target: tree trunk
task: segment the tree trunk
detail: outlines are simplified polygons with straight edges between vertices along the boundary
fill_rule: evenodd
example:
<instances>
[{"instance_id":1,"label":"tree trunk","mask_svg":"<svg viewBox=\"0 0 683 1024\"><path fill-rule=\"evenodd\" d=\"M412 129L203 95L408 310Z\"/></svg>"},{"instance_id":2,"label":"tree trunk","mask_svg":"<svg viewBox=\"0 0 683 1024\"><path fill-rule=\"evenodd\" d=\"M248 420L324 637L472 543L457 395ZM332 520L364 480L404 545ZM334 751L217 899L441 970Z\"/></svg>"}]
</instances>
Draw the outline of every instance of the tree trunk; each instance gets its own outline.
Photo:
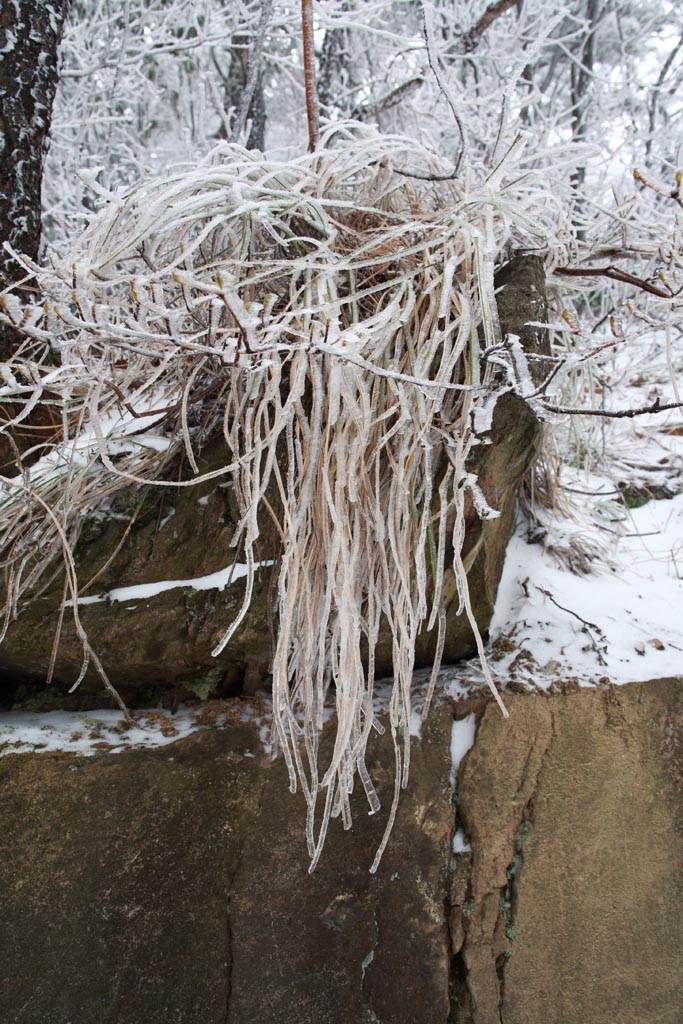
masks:
<instances>
[{"instance_id":1,"label":"tree trunk","mask_svg":"<svg viewBox=\"0 0 683 1024\"><path fill-rule=\"evenodd\" d=\"M239 115L242 105L244 92L247 87L249 67L250 43L248 34L238 31L232 37L230 49L228 70L224 71L214 55L214 66L221 77L224 93L226 110L231 111L236 129L236 135L240 136ZM246 113L251 125L248 137L245 144L247 149L263 151L265 147L266 111L262 70L258 68L253 94ZM229 134L224 124L218 131L219 138L227 138Z\"/></svg>"},{"instance_id":2,"label":"tree trunk","mask_svg":"<svg viewBox=\"0 0 683 1024\"><path fill-rule=\"evenodd\" d=\"M38 256L41 234L41 191L43 163L50 125L52 105L58 80L58 51L69 0L1 0L0 10L0 240L34 259ZM2 246L0 253L0 288L21 278L21 270ZM6 359L17 345L9 330L0 330L0 358Z\"/></svg>"}]
</instances>

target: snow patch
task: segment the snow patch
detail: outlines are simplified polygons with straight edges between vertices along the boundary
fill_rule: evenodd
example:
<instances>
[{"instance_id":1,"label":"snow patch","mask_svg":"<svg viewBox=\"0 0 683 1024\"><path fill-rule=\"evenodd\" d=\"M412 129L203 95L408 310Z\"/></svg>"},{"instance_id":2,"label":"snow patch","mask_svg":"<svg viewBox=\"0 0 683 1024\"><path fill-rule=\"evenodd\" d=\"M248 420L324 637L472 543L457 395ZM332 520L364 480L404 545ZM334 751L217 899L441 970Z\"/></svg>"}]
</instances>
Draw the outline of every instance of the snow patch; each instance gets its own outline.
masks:
<instances>
[{"instance_id":1,"label":"snow patch","mask_svg":"<svg viewBox=\"0 0 683 1024\"><path fill-rule=\"evenodd\" d=\"M471 846L467 841L463 828L459 826L456 830L453 839L452 850L455 854L471 852Z\"/></svg>"},{"instance_id":2,"label":"snow patch","mask_svg":"<svg viewBox=\"0 0 683 1024\"><path fill-rule=\"evenodd\" d=\"M451 761L450 780L452 787L456 786L458 770L464 757L473 745L476 731L476 715L472 713L461 719L454 720L452 725L450 747Z\"/></svg>"},{"instance_id":3,"label":"snow patch","mask_svg":"<svg viewBox=\"0 0 683 1024\"><path fill-rule=\"evenodd\" d=\"M419 739L421 736L422 716L413 704L411 707L409 729L410 736Z\"/></svg>"},{"instance_id":4,"label":"snow patch","mask_svg":"<svg viewBox=\"0 0 683 1024\"><path fill-rule=\"evenodd\" d=\"M453 789L453 798L456 798L457 775L463 759L474 744L476 729L476 715L472 713L463 718L454 720L452 724L450 746L451 761L450 782ZM467 841L462 827L457 827L453 837L452 849L454 854L471 851L471 847Z\"/></svg>"},{"instance_id":5,"label":"snow patch","mask_svg":"<svg viewBox=\"0 0 683 1024\"><path fill-rule=\"evenodd\" d=\"M505 681L512 675L538 688L548 689L554 681L573 679L581 685L620 684L683 674L683 636L680 610L683 605L683 494L668 500L658 500L628 511L624 532L613 545L613 568L602 566L600 573L576 574L553 558L552 547L558 543L560 524L549 531L544 544L530 542L521 528L510 541L491 627L490 661L495 678Z\"/></svg>"},{"instance_id":6,"label":"snow patch","mask_svg":"<svg viewBox=\"0 0 683 1024\"><path fill-rule=\"evenodd\" d=\"M214 589L221 590L248 574L248 566L244 563L232 563L230 566L207 575L190 579L176 580L167 580L118 588L102 594L79 598L78 606L99 603L105 601L114 601L118 602L147 599L169 590L179 588L186 588L198 591ZM254 570L275 564L271 560L254 563ZM73 601L66 601L66 607L73 605Z\"/></svg>"}]
</instances>

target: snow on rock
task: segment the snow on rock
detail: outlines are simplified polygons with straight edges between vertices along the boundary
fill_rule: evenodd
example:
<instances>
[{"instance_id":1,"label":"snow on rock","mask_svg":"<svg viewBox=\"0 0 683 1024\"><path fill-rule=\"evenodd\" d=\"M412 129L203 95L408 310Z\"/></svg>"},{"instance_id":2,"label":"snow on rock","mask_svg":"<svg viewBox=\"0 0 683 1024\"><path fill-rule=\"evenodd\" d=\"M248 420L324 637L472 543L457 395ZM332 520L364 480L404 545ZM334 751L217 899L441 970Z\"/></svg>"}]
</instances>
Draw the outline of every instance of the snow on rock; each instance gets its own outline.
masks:
<instances>
[{"instance_id":1,"label":"snow on rock","mask_svg":"<svg viewBox=\"0 0 683 1024\"><path fill-rule=\"evenodd\" d=\"M476 716L472 713L461 719L453 721L452 727L450 748L451 760L450 780L452 785L456 786L457 775L460 765L465 755L471 748L474 742L476 726Z\"/></svg>"},{"instance_id":2,"label":"snow on rock","mask_svg":"<svg viewBox=\"0 0 683 1024\"><path fill-rule=\"evenodd\" d=\"M464 757L474 744L476 729L476 715L472 713L463 718L454 720L452 724L450 748L451 758L450 781L455 791L459 767ZM470 852L471 848L467 841L462 827L457 827L454 835L452 848L454 853Z\"/></svg>"},{"instance_id":3,"label":"snow on rock","mask_svg":"<svg viewBox=\"0 0 683 1024\"><path fill-rule=\"evenodd\" d=\"M88 757L105 749L109 753L116 754L133 749L162 747L186 737L200 729L224 727L231 724L252 723L257 729L268 730L271 712L268 698L260 697L252 701L244 700L211 701L197 706L180 707L174 712L159 709L134 711L127 720L119 710L94 710L86 712L10 712L0 714L0 757L7 754L32 752L45 753L60 751ZM254 757L253 751L245 751L245 756Z\"/></svg>"},{"instance_id":4,"label":"snow on rock","mask_svg":"<svg viewBox=\"0 0 683 1024\"><path fill-rule=\"evenodd\" d=\"M512 676L545 690L557 681L571 679L582 685L601 683L621 684L683 674L683 494L671 499L654 501L628 512L628 521L614 548L614 566L602 566L600 572L578 575L556 561L546 544L530 543L519 530L509 545L491 629L490 661L495 676L503 680Z\"/></svg>"},{"instance_id":5,"label":"snow on rock","mask_svg":"<svg viewBox=\"0 0 683 1024\"><path fill-rule=\"evenodd\" d=\"M213 573L190 579L157 581L152 583L135 585L113 589L105 593L79 598L79 605L93 604L105 601L115 601L120 602L147 599L169 590L179 588L193 589L198 591L214 589L223 590L232 583L248 575L248 566L244 563L233 563L228 566ZM273 565L273 560L254 563L254 569ZM70 606L74 603L67 600L66 605Z\"/></svg>"},{"instance_id":6,"label":"snow on rock","mask_svg":"<svg viewBox=\"0 0 683 1024\"><path fill-rule=\"evenodd\" d=\"M0 753L67 751L88 757L106 745L113 754L131 748L163 746L189 734L192 729L190 716L174 715L161 711L155 712L152 720L145 716L140 715L132 726L128 724L121 712L112 710L95 710L84 713L54 711L46 713L13 712L0 714Z\"/></svg>"},{"instance_id":7,"label":"snow on rock","mask_svg":"<svg viewBox=\"0 0 683 1024\"><path fill-rule=\"evenodd\" d=\"M452 848L453 853L455 854L471 852L471 846L467 841L463 828L459 826L456 830L454 834Z\"/></svg>"}]
</instances>

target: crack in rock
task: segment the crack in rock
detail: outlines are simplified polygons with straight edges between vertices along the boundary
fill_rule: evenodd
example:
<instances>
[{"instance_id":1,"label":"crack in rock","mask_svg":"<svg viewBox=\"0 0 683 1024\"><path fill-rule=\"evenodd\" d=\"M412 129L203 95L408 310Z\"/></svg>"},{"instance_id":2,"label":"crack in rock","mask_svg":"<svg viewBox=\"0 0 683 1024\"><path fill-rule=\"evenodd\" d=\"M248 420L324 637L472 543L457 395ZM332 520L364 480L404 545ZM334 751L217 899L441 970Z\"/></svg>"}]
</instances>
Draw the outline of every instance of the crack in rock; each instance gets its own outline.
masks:
<instances>
[{"instance_id":1,"label":"crack in rock","mask_svg":"<svg viewBox=\"0 0 683 1024\"><path fill-rule=\"evenodd\" d=\"M519 832L521 825L533 819L533 803L543 762L553 736L552 712L546 702L511 702L509 719L504 719L494 704L487 706L479 723L474 745L462 765L458 782L459 812L472 846L472 857L466 896L461 878L459 891L455 892L455 914L450 921L452 939L456 936L458 923L462 924L461 948L453 968L462 989L463 966L470 1007L468 1015L453 1018L475 1024L502 1024L505 965L510 954L511 914L515 908L510 872L515 876L520 865L515 860L524 837Z\"/></svg>"},{"instance_id":2,"label":"crack in rock","mask_svg":"<svg viewBox=\"0 0 683 1024\"><path fill-rule=\"evenodd\" d=\"M361 991L366 1017L368 1024L381 1024L372 1006L372 1000L370 995L365 992L366 974L375 958L375 954L379 941L380 933L376 907L372 907L372 916L374 928L374 936L369 951L361 963Z\"/></svg>"}]
</instances>

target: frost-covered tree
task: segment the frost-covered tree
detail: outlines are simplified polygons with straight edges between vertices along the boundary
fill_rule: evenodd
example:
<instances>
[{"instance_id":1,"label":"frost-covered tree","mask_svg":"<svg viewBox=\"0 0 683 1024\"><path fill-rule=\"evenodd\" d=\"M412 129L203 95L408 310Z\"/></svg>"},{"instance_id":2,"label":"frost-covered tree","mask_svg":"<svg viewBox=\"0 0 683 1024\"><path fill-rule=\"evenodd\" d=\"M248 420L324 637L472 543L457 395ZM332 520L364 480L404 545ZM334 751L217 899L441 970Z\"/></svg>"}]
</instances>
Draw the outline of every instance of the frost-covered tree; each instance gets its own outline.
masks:
<instances>
[{"instance_id":1,"label":"frost-covered tree","mask_svg":"<svg viewBox=\"0 0 683 1024\"><path fill-rule=\"evenodd\" d=\"M220 0L133 0L113 5L106 0L75 0L64 34L62 74L55 107L44 197L45 228L53 244L62 245L84 226L96 206L98 189L111 189L165 173L170 167L189 166L222 139L239 140L252 147L263 148L265 137L264 77L268 71L258 40L268 39L277 53L287 36L282 21L275 25L270 2L225 3Z\"/></svg>"},{"instance_id":2,"label":"frost-covered tree","mask_svg":"<svg viewBox=\"0 0 683 1024\"><path fill-rule=\"evenodd\" d=\"M574 191L573 227L595 241L607 230L592 201L609 206L611 189L630 189L632 168L643 164L671 185L679 159L677 86L681 77L683 25L679 6L666 0L573 0L551 5L538 0L499 0L488 5L469 0L442 3L417 0L320 0L314 5L318 90L323 120L352 118L432 141L454 170L462 158L470 168L494 162L516 131L526 135L526 159L546 167L553 187ZM47 234L60 245L84 224L97 202L96 188L119 187L194 161L220 139L238 140L273 153L294 152L306 133L299 4L289 0L234 2L174 0L133 0L115 9L103 0L77 0L67 25L44 199Z\"/></svg>"}]
</instances>

